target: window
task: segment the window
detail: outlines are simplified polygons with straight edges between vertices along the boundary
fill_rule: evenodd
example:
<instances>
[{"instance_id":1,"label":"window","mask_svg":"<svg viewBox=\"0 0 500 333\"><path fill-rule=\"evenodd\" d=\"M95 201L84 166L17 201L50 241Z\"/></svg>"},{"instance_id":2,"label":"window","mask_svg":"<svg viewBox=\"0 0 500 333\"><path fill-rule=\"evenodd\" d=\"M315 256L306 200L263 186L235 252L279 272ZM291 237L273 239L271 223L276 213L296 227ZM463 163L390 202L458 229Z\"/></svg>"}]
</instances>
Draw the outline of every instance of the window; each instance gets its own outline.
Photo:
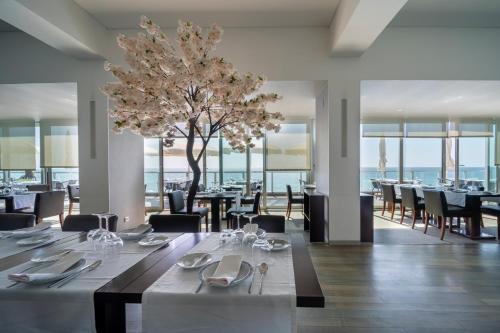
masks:
<instances>
[{"instance_id":1,"label":"window","mask_svg":"<svg viewBox=\"0 0 500 333\"><path fill-rule=\"evenodd\" d=\"M403 177L405 181L416 181L425 185L437 185L441 179L442 157L442 139L438 138L406 138L404 141L404 168Z\"/></svg>"},{"instance_id":2,"label":"window","mask_svg":"<svg viewBox=\"0 0 500 333\"><path fill-rule=\"evenodd\" d=\"M371 179L381 179L381 178L399 180L399 138L361 138L360 149L360 190L364 192L368 192L372 190Z\"/></svg>"},{"instance_id":3,"label":"window","mask_svg":"<svg viewBox=\"0 0 500 333\"><path fill-rule=\"evenodd\" d=\"M487 178L487 139L483 137L472 137L468 138L459 138L459 172L460 186L466 185L486 187Z\"/></svg>"},{"instance_id":4,"label":"window","mask_svg":"<svg viewBox=\"0 0 500 333\"><path fill-rule=\"evenodd\" d=\"M223 167L223 183L235 183L241 185L246 185L246 173L247 165L246 158L246 154L244 151L243 153L232 149L227 140L223 138L223 159L222 163Z\"/></svg>"},{"instance_id":5,"label":"window","mask_svg":"<svg viewBox=\"0 0 500 333\"><path fill-rule=\"evenodd\" d=\"M161 210L160 201L160 193L162 186L160 186L160 156L159 152L160 146L160 139L156 138L144 138L144 172L145 194L145 206L147 210Z\"/></svg>"}]
</instances>

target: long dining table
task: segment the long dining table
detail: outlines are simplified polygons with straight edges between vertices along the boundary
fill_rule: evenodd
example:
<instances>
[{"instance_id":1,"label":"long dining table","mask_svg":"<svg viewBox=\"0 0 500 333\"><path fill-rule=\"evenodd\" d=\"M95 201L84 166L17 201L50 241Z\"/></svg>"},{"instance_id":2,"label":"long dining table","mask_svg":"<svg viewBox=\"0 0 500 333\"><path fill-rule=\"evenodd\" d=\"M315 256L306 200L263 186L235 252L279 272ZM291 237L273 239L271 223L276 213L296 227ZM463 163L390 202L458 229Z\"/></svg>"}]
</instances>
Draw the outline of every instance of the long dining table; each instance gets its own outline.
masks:
<instances>
[{"instance_id":1,"label":"long dining table","mask_svg":"<svg viewBox=\"0 0 500 333\"><path fill-rule=\"evenodd\" d=\"M224 200L225 204L226 210L230 208L232 204L232 200L236 198L236 192L230 191L223 192L217 192L213 193L209 192L198 192L195 198L198 200L203 200L210 201L211 215L211 232L220 232L220 224L222 217L220 210L220 205Z\"/></svg>"},{"instance_id":2,"label":"long dining table","mask_svg":"<svg viewBox=\"0 0 500 333\"><path fill-rule=\"evenodd\" d=\"M67 249L78 251L86 251L89 255L95 255L86 239L85 233L54 231L64 234L51 244L13 252L9 256L0 257L0 313L10 320L3 320L2 332L30 331L34 332L53 331L64 331L70 328L74 332L126 332L126 320L125 305L131 303L142 303L144 292L149 288L174 266L179 258L210 239L219 238L218 233L167 233L170 241L164 245L149 249L139 249L136 242L126 241L122 249L111 257L103 260L103 264L94 271L86 273L59 289L49 289L45 285L39 286L18 285L12 288L7 288L10 283L6 276L30 265L30 260L33 256L52 251ZM298 307L324 307L324 298L302 234L290 234L291 248L291 259L293 264L294 304ZM61 321L60 313L64 313L64 321Z\"/></svg>"}]
</instances>

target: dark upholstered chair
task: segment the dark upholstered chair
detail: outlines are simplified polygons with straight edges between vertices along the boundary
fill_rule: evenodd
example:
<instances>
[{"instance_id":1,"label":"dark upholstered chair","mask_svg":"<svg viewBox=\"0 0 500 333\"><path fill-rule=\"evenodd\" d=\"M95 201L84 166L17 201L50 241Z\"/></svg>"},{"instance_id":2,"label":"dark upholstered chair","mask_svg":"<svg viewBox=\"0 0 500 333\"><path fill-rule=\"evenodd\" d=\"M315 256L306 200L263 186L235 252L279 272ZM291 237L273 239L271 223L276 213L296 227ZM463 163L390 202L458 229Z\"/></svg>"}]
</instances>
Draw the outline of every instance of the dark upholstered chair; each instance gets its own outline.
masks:
<instances>
[{"instance_id":1,"label":"dark upholstered chair","mask_svg":"<svg viewBox=\"0 0 500 333\"><path fill-rule=\"evenodd\" d=\"M35 215L29 214L4 213L3 213L0 213L0 230L14 230L23 228L34 227L36 218Z\"/></svg>"},{"instance_id":2,"label":"dark upholstered chair","mask_svg":"<svg viewBox=\"0 0 500 333\"><path fill-rule=\"evenodd\" d=\"M415 188L411 187L406 187L402 186L401 189L401 220L400 222L402 225L407 208L412 211L412 229L414 229L416 221L417 216L417 212L423 211L425 209L425 205L424 200L418 198Z\"/></svg>"},{"instance_id":3,"label":"dark upholstered chair","mask_svg":"<svg viewBox=\"0 0 500 333\"><path fill-rule=\"evenodd\" d=\"M167 192L169 201L170 211L171 214L187 214L187 209L185 205L184 198L184 192L180 191ZM202 207L193 207L193 214L202 216L200 217L205 217L206 225L206 231L208 231L208 208Z\"/></svg>"},{"instance_id":4,"label":"dark upholstered chair","mask_svg":"<svg viewBox=\"0 0 500 333\"><path fill-rule=\"evenodd\" d=\"M35 199L34 210L27 209L23 209L15 212L27 214L34 214L36 217L36 223L39 223L45 218L58 215L61 226L63 223L64 205L65 191L51 191L47 192L37 193Z\"/></svg>"},{"instance_id":5,"label":"dark upholstered chair","mask_svg":"<svg viewBox=\"0 0 500 333\"><path fill-rule=\"evenodd\" d=\"M254 201L252 207L240 207L239 212L244 213L253 214L257 214L259 213L259 209L261 196L261 192L259 190L255 195ZM231 208L227 210L226 215L227 213L227 219L229 225L229 221L232 221L233 217L233 213L236 212L236 207L231 207Z\"/></svg>"},{"instance_id":6,"label":"dark upholstered chair","mask_svg":"<svg viewBox=\"0 0 500 333\"><path fill-rule=\"evenodd\" d=\"M286 218L289 219L290 219L290 217L293 203L294 204L299 204L303 205L304 204L304 200L303 196L293 196L292 190L290 185L286 185L286 186L288 201L286 213Z\"/></svg>"},{"instance_id":7,"label":"dark upholstered chair","mask_svg":"<svg viewBox=\"0 0 500 333\"><path fill-rule=\"evenodd\" d=\"M428 190L424 190L425 208L425 224L424 233L427 232L430 216L428 215L434 215L438 221L438 225L441 229L441 234L440 239L443 241L446 227L446 221L449 217L449 229L452 233L453 225L453 218L456 217L460 221L460 217L467 219L471 218L474 214L472 212L464 208L453 206L449 206L446 199L445 193L442 191Z\"/></svg>"},{"instance_id":8,"label":"dark upholstered chair","mask_svg":"<svg viewBox=\"0 0 500 333\"><path fill-rule=\"evenodd\" d=\"M28 191L37 192L46 192L50 190L50 188L48 184L33 184L31 185L27 185L26 187Z\"/></svg>"},{"instance_id":9,"label":"dark upholstered chair","mask_svg":"<svg viewBox=\"0 0 500 333\"><path fill-rule=\"evenodd\" d=\"M252 223L257 224L259 227L267 232L278 233L285 233L285 217L281 215L260 215L252 219ZM250 222L247 218L243 216L240 220L240 227ZM233 229L237 227L236 225L236 221L233 221Z\"/></svg>"},{"instance_id":10,"label":"dark upholstered chair","mask_svg":"<svg viewBox=\"0 0 500 333\"><path fill-rule=\"evenodd\" d=\"M375 179L370 179L372 186L372 191L371 191L373 196L377 197L381 197L382 195L382 190L381 186L380 181L379 181Z\"/></svg>"},{"instance_id":11,"label":"dark upholstered chair","mask_svg":"<svg viewBox=\"0 0 500 333\"><path fill-rule=\"evenodd\" d=\"M69 205L68 214L70 215L72 214L73 204L75 203L79 203L80 198L79 185L68 185L67 188L69 200Z\"/></svg>"},{"instance_id":12,"label":"dark upholstered chair","mask_svg":"<svg viewBox=\"0 0 500 333\"><path fill-rule=\"evenodd\" d=\"M163 214L150 215L149 222L155 232L191 232L193 233L200 232L201 228L201 215L174 214L167 215Z\"/></svg>"},{"instance_id":13,"label":"dark upholstered chair","mask_svg":"<svg viewBox=\"0 0 500 333\"><path fill-rule=\"evenodd\" d=\"M65 219L63 224L61 228L63 232L64 231L76 231L87 232L93 229L97 229L99 226L98 221L98 217L94 215L88 214L90 215L68 215ZM113 215L108 218L109 231L115 232L117 228L118 217L117 215ZM101 224L104 229L106 227L104 218L102 219Z\"/></svg>"},{"instance_id":14,"label":"dark upholstered chair","mask_svg":"<svg viewBox=\"0 0 500 333\"><path fill-rule=\"evenodd\" d=\"M482 213L494 216L498 217L497 218L497 240L500 240L500 204L496 205L488 205L482 206L481 211L482 209Z\"/></svg>"},{"instance_id":15,"label":"dark upholstered chair","mask_svg":"<svg viewBox=\"0 0 500 333\"><path fill-rule=\"evenodd\" d=\"M396 196L394 185L390 184L381 184L382 188L383 198L383 204L382 215L383 217L387 206L387 209L390 210L391 214L391 219L395 218L394 217L395 210L396 206L396 204L400 204L401 206L401 199Z\"/></svg>"}]
</instances>

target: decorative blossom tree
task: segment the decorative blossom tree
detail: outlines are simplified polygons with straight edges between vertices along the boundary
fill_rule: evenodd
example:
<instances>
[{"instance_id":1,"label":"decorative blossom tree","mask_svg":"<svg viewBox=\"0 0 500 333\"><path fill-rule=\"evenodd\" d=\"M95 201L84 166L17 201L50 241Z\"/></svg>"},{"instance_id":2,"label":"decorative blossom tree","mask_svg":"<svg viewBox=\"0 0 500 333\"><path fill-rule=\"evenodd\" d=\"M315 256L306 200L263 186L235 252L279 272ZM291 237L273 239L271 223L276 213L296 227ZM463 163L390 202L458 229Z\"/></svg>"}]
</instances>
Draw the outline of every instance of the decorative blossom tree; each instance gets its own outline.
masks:
<instances>
[{"instance_id":1,"label":"decorative blossom tree","mask_svg":"<svg viewBox=\"0 0 500 333\"><path fill-rule=\"evenodd\" d=\"M172 147L175 137L181 135L187 139L186 150L187 160L193 172L193 178L187 199L187 212L191 213L201 174L199 163L211 138L220 131L234 150L244 151L247 146L253 147L252 137L261 138L265 131L279 131L280 127L278 122L283 119L282 114L266 112L265 106L269 102L276 102L280 97L276 94L255 94L264 82L264 78L250 73L241 74L234 69L233 65L223 58L212 54L222 34L221 28L214 24L210 29L207 36L203 37L201 28L190 23L180 21L177 31L177 49L162 30L148 18L143 16L140 24L148 34L140 33L135 37L120 35L117 39L119 46L125 50L125 59L131 69L126 70L121 67L106 63L105 70L110 71L119 81L106 84L102 90L114 103L109 111L114 123L114 131L120 133L125 129L146 137L162 137L165 146ZM200 138L203 146L197 154L193 151L195 138Z\"/></svg>"}]
</instances>

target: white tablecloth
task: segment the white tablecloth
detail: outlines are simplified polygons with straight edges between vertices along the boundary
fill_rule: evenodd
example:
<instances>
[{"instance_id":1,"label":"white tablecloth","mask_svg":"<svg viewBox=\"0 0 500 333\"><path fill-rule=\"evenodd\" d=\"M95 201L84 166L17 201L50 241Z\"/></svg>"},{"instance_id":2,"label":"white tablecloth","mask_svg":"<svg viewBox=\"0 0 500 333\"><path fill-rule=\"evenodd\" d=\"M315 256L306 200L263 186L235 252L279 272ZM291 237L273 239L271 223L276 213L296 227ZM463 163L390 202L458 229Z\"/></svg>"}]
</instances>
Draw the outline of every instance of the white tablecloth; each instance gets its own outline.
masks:
<instances>
[{"instance_id":1,"label":"white tablecloth","mask_svg":"<svg viewBox=\"0 0 500 333\"><path fill-rule=\"evenodd\" d=\"M269 253L257 249L254 259L259 262L264 261L270 264L269 270L264 281L263 295L258 296L259 274L256 275L252 295L248 295L248 288L251 281L251 277L239 285L226 289L204 286L198 294L194 293L200 282L198 270L184 270L177 266L171 268L149 288L144 292L142 300L143 312L143 332L148 333L164 332L217 333L250 332L254 333L258 331L278 333L295 331L295 313L296 301L295 286L291 248L283 251ZM226 254L243 254L245 260L252 262L251 249L228 245L214 251L218 244L219 234L213 233L189 252L210 252L216 261ZM285 234L274 234L276 238L289 239Z\"/></svg>"},{"instance_id":2,"label":"white tablecloth","mask_svg":"<svg viewBox=\"0 0 500 333\"><path fill-rule=\"evenodd\" d=\"M32 208L34 205L36 194L34 193L26 193L22 194L13 194L13 201L14 209Z\"/></svg>"},{"instance_id":3,"label":"white tablecloth","mask_svg":"<svg viewBox=\"0 0 500 333\"><path fill-rule=\"evenodd\" d=\"M143 248L127 241L122 252L104 259L102 264L94 271L85 273L61 288L48 288L44 286L37 286L19 285L9 289L5 287L13 283L6 278L9 273L19 271L28 266L29 262L0 273L0 299L1 333L16 332L95 332L95 320L93 296L95 291L113 278L122 273L152 252L158 249L158 246ZM90 262L98 258L97 254L89 249L93 248L86 243L74 243L67 247L80 251L84 250ZM179 236L179 233L168 233L167 236L172 240ZM133 248L137 248L137 253L132 252Z\"/></svg>"},{"instance_id":4,"label":"white tablecloth","mask_svg":"<svg viewBox=\"0 0 500 333\"><path fill-rule=\"evenodd\" d=\"M445 191L447 190L444 191L446 198L447 202L449 205L453 205L463 207L465 207L466 203L466 194L468 193L462 192ZM409 187L414 187L416 190L417 196L421 198L424 198L424 189L426 189L421 186L417 185L404 185L402 186ZM401 185L396 185L395 190L398 195L400 195L401 191L400 189ZM431 190L442 190L438 188L434 189L428 189Z\"/></svg>"}]
</instances>

